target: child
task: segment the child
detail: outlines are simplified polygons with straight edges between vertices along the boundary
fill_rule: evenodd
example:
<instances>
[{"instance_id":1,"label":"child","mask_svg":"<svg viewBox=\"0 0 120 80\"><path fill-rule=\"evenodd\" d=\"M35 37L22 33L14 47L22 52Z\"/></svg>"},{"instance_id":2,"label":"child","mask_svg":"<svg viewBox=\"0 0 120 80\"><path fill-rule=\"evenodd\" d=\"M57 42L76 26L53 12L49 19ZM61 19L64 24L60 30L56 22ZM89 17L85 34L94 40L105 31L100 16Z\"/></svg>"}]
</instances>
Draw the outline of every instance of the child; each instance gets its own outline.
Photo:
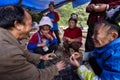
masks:
<instances>
[{"instance_id":1,"label":"child","mask_svg":"<svg viewBox=\"0 0 120 80\"><path fill-rule=\"evenodd\" d=\"M55 52L56 51L58 47L57 44L57 40L50 31L50 27L51 29L52 27L53 26L51 21L49 17L44 16L44 18L43 16L39 23L39 31L34 34L33 35L29 41L28 46L27 44L27 48L31 51L35 53L42 54L42 55L53 52L54 51Z\"/></svg>"}]
</instances>

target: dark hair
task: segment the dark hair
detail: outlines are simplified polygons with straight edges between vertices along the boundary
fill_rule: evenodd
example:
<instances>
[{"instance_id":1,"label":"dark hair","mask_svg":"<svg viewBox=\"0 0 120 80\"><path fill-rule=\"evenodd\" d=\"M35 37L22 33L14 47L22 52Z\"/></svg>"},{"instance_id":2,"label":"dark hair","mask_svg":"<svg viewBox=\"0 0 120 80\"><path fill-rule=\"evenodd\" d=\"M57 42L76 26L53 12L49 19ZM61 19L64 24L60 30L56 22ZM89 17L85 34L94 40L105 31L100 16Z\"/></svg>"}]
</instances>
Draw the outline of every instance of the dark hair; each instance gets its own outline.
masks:
<instances>
[{"instance_id":1,"label":"dark hair","mask_svg":"<svg viewBox=\"0 0 120 80\"><path fill-rule=\"evenodd\" d=\"M46 24L47 25L40 26L39 25L39 30L43 29L44 27L45 26L49 26L47 27L51 28L51 26Z\"/></svg>"},{"instance_id":2,"label":"dark hair","mask_svg":"<svg viewBox=\"0 0 120 80\"><path fill-rule=\"evenodd\" d=\"M104 24L105 27L109 27L109 28L108 32L112 31L116 31L118 33L118 37L120 37L120 26L116 24L114 24L108 21L104 20L104 21L99 22L94 25L97 26L103 24Z\"/></svg>"},{"instance_id":3,"label":"dark hair","mask_svg":"<svg viewBox=\"0 0 120 80\"><path fill-rule=\"evenodd\" d=\"M71 20L74 21L76 23L77 23L77 19L71 18L67 21L70 22Z\"/></svg>"},{"instance_id":4,"label":"dark hair","mask_svg":"<svg viewBox=\"0 0 120 80\"><path fill-rule=\"evenodd\" d=\"M52 3L50 3L49 6L49 8L51 4L54 8L56 6Z\"/></svg>"},{"instance_id":5,"label":"dark hair","mask_svg":"<svg viewBox=\"0 0 120 80\"><path fill-rule=\"evenodd\" d=\"M14 26L14 22L17 21L18 23L25 24L24 21L24 15L25 17L24 9L22 7L15 5L11 6L7 6L0 8L0 27L7 29L12 29Z\"/></svg>"}]
</instances>

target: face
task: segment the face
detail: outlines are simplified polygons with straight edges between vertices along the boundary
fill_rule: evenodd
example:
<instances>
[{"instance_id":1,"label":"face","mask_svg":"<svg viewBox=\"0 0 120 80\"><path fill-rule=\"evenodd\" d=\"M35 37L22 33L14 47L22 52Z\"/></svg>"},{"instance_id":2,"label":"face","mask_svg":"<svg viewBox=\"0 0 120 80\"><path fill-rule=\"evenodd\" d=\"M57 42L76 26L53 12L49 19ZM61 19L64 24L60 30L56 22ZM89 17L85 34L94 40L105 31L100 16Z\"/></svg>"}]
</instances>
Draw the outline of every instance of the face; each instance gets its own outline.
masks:
<instances>
[{"instance_id":1,"label":"face","mask_svg":"<svg viewBox=\"0 0 120 80\"><path fill-rule=\"evenodd\" d=\"M22 27L21 30L19 39L22 39L27 38L30 31L32 27L32 19L29 13L25 11L25 15L24 20L25 24L21 24Z\"/></svg>"},{"instance_id":2,"label":"face","mask_svg":"<svg viewBox=\"0 0 120 80\"><path fill-rule=\"evenodd\" d=\"M104 24L100 24L102 25L97 25L94 30L93 36L92 37L95 47L100 48L106 45L110 42L111 42L112 37L111 33L108 33L109 28L108 27L104 27Z\"/></svg>"},{"instance_id":3,"label":"face","mask_svg":"<svg viewBox=\"0 0 120 80\"><path fill-rule=\"evenodd\" d=\"M48 34L50 30L50 27L48 25L44 25L43 27L42 25L41 32L44 34Z\"/></svg>"},{"instance_id":4,"label":"face","mask_svg":"<svg viewBox=\"0 0 120 80\"><path fill-rule=\"evenodd\" d=\"M68 22L69 28L71 28L71 29L75 27L76 25L75 21L71 20Z\"/></svg>"},{"instance_id":5,"label":"face","mask_svg":"<svg viewBox=\"0 0 120 80\"><path fill-rule=\"evenodd\" d=\"M54 11L54 6L53 5L49 5L49 7L50 11Z\"/></svg>"}]
</instances>

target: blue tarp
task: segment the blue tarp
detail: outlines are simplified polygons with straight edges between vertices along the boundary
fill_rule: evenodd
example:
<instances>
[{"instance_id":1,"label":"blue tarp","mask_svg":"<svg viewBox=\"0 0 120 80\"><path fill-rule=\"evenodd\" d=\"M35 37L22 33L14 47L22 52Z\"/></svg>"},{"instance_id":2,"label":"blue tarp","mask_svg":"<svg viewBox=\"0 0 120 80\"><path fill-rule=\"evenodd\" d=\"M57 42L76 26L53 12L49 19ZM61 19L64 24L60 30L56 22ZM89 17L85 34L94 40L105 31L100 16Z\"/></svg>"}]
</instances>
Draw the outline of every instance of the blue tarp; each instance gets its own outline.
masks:
<instances>
[{"instance_id":1,"label":"blue tarp","mask_svg":"<svg viewBox=\"0 0 120 80\"><path fill-rule=\"evenodd\" d=\"M39 12L43 11L48 8L48 4L52 1L54 1L55 6L56 5L61 4L61 5L57 7L59 7L65 4L64 2L66 2L66 3L71 1L69 0L22 0L22 6L23 6L30 9L30 10ZM15 4L19 3L19 0L0 0L0 6L4 6L8 5ZM72 0L73 4L73 7L76 7L85 3L91 0Z\"/></svg>"},{"instance_id":2,"label":"blue tarp","mask_svg":"<svg viewBox=\"0 0 120 80\"><path fill-rule=\"evenodd\" d=\"M77 7L86 3L90 1L91 0L73 0L72 2L73 8Z\"/></svg>"}]
</instances>

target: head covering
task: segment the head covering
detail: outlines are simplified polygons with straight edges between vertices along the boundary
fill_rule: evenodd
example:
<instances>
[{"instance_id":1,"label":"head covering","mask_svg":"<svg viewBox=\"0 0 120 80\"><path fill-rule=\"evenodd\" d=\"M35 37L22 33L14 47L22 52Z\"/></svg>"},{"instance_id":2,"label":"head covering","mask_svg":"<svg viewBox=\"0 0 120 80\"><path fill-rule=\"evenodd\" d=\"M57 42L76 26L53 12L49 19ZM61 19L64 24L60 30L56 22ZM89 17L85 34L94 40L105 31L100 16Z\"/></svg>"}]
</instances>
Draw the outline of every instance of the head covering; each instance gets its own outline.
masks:
<instances>
[{"instance_id":1,"label":"head covering","mask_svg":"<svg viewBox=\"0 0 120 80\"><path fill-rule=\"evenodd\" d=\"M45 25L49 25L52 29L53 25L50 18L46 16L43 16L38 25L40 27Z\"/></svg>"},{"instance_id":2,"label":"head covering","mask_svg":"<svg viewBox=\"0 0 120 80\"><path fill-rule=\"evenodd\" d=\"M120 5L116 5L118 6L115 6L109 10L107 12L106 16L106 20L111 21L109 22L114 23L120 26Z\"/></svg>"},{"instance_id":3,"label":"head covering","mask_svg":"<svg viewBox=\"0 0 120 80\"><path fill-rule=\"evenodd\" d=\"M72 13L71 16L72 19L78 19L78 15L76 13Z\"/></svg>"}]
</instances>

